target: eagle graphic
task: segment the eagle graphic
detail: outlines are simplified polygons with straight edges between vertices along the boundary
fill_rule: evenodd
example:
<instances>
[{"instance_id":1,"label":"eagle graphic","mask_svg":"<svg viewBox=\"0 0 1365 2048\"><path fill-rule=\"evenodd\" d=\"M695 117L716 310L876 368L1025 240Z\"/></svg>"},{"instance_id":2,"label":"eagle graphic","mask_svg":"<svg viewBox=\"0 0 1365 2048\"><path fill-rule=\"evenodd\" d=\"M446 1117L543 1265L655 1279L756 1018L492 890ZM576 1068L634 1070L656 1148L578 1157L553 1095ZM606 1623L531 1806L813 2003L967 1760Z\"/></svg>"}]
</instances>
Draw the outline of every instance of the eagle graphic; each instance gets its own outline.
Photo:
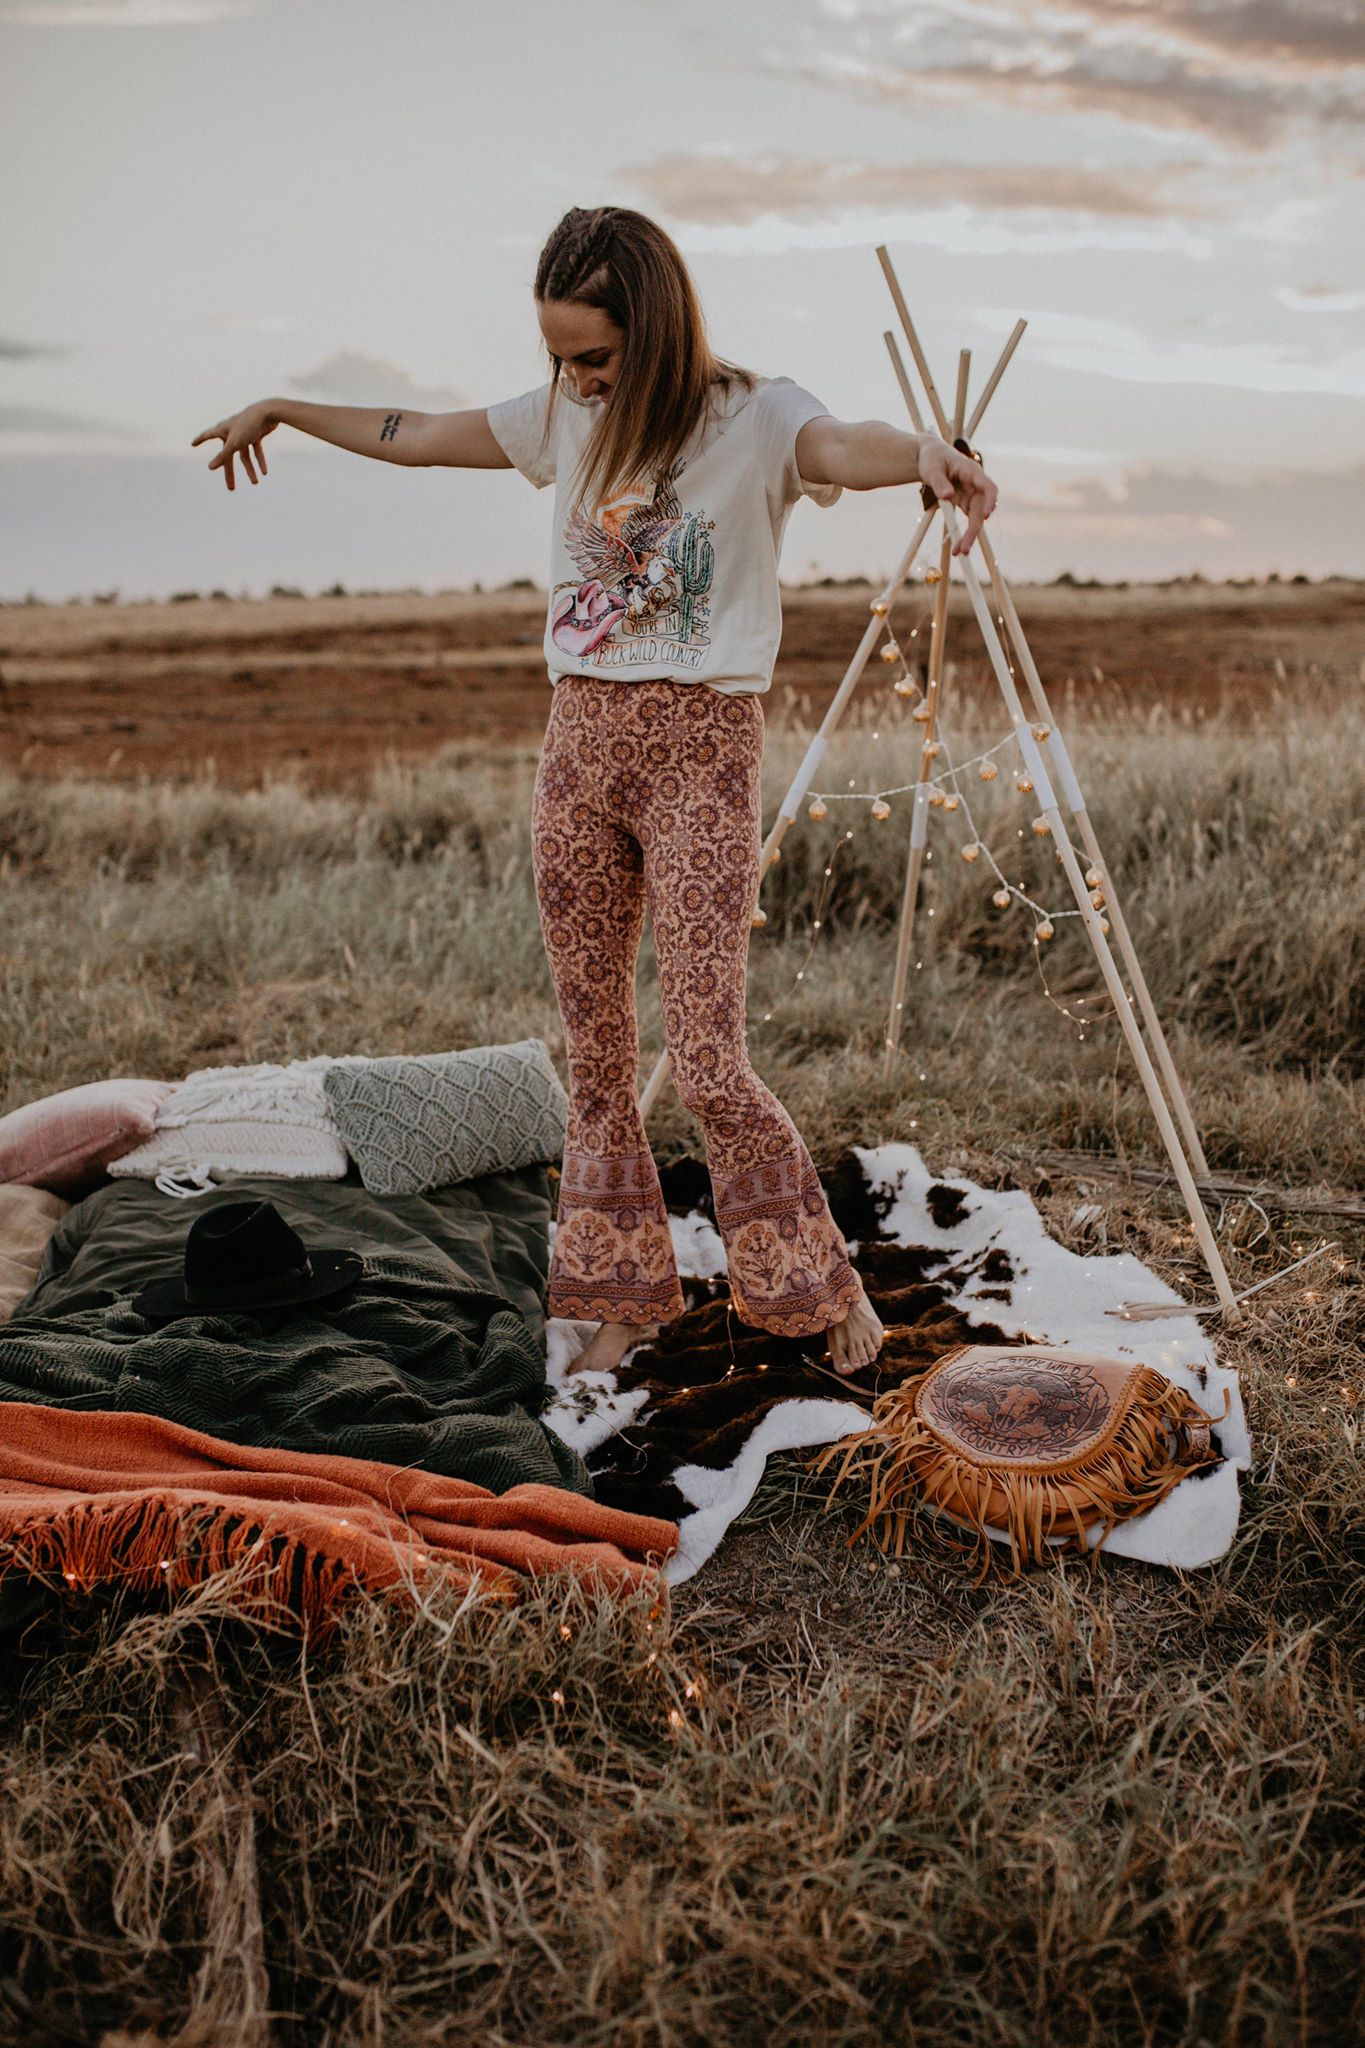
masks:
<instances>
[{"instance_id":1,"label":"eagle graphic","mask_svg":"<svg viewBox=\"0 0 1365 2048\"><path fill-rule=\"evenodd\" d=\"M631 603L632 593L641 598L651 595L663 579L660 570L671 576L671 564L660 563L651 576L651 566L668 536L682 518L682 507L670 479L662 482L650 502L629 507L620 518L615 532L575 511L564 532L565 547L586 580L594 577L605 590L623 589L628 610L644 609L644 605Z\"/></svg>"}]
</instances>

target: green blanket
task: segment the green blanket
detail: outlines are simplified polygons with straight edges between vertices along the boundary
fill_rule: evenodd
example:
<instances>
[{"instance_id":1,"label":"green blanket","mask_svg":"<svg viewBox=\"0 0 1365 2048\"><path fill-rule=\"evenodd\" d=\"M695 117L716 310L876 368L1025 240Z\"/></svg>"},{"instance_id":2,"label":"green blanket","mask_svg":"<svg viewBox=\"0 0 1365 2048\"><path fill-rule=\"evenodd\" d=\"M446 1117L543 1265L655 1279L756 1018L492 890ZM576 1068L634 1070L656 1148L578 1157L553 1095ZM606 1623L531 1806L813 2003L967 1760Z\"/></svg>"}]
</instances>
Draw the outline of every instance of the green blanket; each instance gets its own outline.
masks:
<instances>
[{"instance_id":1,"label":"green blanket","mask_svg":"<svg viewBox=\"0 0 1365 2048\"><path fill-rule=\"evenodd\" d=\"M235 1175L214 1193L187 1201L164 1195L145 1179L116 1179L75 1205L56 1227L32 1292L0 1330L0 1400L153 1413L230 1441L417 1465L501 1491L534 1480L592 1494L585 1465L537 1419L546 1390L543 1297L548 1260L549 1183L545 1168L535 1165L411 1197L374 1196L353 1172L343 1181ZM310 1246L348 1246L363 1254L366 1271L348 1293L298 1308L189 1315L159 1324L134 1312L129 1298L149 1279L180 1274L189 1224L207 1205L265 1194Z\"/></svg>"}]
</instances>

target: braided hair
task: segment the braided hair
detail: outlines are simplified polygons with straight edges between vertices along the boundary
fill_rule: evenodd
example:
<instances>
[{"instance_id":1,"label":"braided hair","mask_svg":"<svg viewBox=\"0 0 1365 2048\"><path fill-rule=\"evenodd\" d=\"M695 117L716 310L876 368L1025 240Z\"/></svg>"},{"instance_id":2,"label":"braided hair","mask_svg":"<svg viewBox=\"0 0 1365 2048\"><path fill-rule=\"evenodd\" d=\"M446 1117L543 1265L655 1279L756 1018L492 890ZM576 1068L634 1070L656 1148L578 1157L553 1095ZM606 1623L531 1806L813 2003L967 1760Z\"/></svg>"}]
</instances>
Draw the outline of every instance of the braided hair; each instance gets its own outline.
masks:
<instances>
[{"instance_id":1,"label":"braided hair","mask_svg":"<svg viewBox=\"0 0 1365 2048\"><path fill-rule=\"evenodd\" d=\"M574 207L566 212L546 242L539 259L534 286L536 300L579 300L599 281L594 274L602 270L612 250L618 209L605 206L587 209Z\"/></svg>"}]
</instances>

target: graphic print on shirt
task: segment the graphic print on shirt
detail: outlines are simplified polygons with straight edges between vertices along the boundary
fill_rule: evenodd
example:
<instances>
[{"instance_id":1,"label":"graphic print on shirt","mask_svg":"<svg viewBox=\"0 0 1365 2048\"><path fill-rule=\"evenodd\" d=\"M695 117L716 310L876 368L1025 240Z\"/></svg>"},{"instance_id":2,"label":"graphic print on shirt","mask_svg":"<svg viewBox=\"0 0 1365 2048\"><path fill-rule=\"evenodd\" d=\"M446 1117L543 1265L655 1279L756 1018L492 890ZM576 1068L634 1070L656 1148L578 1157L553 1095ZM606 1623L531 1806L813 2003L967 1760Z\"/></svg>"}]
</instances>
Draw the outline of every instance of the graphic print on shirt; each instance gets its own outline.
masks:
<instances>
[{"instance_id":1,"label":"graphic print on shirt","mask_svg":"<svg viewBox=\"0 0 1365 2048\"><path fill-rule=\"evenodd\" d=\"M562 652L597 669L614 672L665 661L681 669L701 669L710 646L708 598L715 564L710 535L715 523L695 511L684 513L673 484L684 464L678 463L647 500L637 491L598 505L595 521L576 511L565 525L564 545L584 580L557 584L551 594L551 639Z\"/></svg>"}]
</instances>

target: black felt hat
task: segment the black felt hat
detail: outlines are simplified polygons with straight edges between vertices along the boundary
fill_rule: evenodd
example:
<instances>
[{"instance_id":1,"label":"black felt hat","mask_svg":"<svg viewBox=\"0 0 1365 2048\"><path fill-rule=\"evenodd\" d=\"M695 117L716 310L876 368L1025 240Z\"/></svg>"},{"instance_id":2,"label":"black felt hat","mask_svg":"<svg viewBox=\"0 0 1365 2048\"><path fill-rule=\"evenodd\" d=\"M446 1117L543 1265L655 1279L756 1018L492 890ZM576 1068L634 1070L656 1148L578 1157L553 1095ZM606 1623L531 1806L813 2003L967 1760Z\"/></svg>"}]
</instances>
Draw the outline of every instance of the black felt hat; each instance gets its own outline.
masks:
<instances>
[{"instance_id":1,"label":"black felt hat","mask_svg":"<svg viewBox=\"0 0 1365 2048\"><path fill-rule=\"evenodd\" d=\"M269 1199L259 1198L223 1202L195 1217L186 1236L182 1277L153 1282L132 1297L132 1308L146 1317L171 1317L227 1311L286 1307L325 1298L352 1284L364 1270L361 1255L346 1249L310 1249Z\"/></svg>"}]
</instances>

